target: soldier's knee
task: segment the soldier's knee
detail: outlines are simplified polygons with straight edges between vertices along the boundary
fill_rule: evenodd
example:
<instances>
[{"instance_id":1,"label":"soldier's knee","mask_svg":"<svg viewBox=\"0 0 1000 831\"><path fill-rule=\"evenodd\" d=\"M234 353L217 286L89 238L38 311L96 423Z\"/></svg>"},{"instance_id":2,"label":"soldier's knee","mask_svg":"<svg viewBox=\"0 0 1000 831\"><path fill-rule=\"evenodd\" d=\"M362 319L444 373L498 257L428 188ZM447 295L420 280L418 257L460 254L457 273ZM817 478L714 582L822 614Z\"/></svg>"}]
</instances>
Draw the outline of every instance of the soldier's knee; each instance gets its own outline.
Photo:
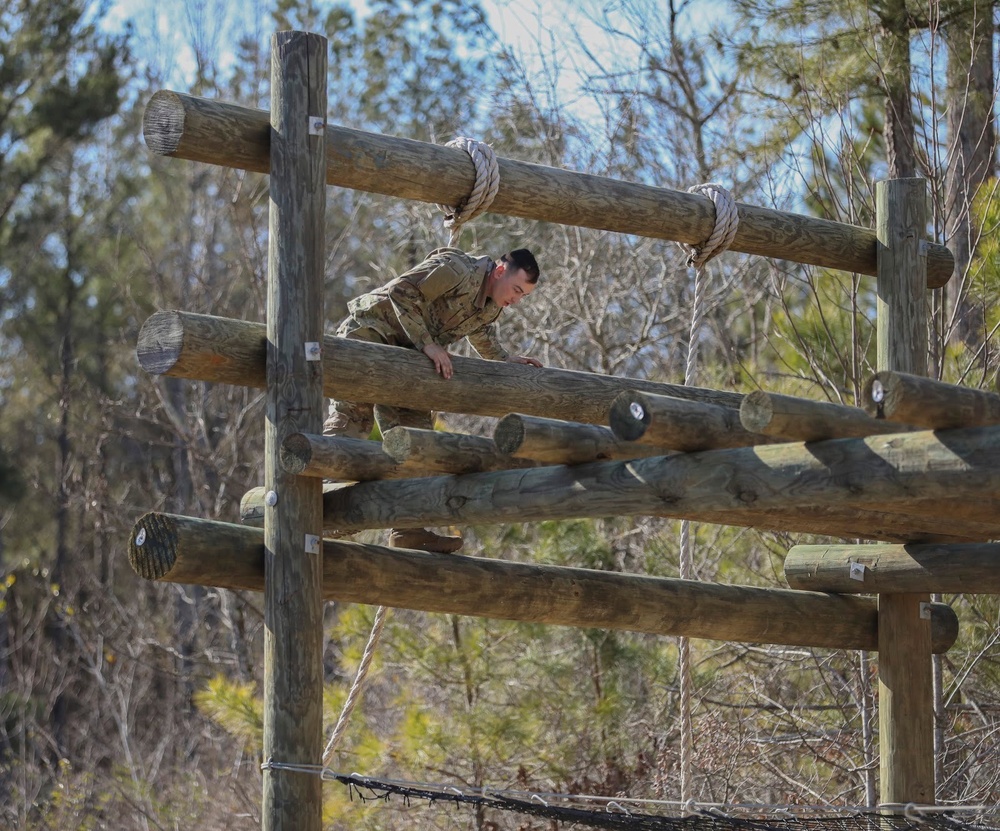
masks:
<instances>
[{"instance_id":1,"label":"soldier's knee","mask_svg":"<svg viewBox=\"0 0 1000 831\"><path fill-rule=\"evenodd\" d=\"M360 405L354 405L343 402L331 401L328 416L324 423L323 434L329 436L342 436L350 438L356 438L367 439L371 433L374 423L374 415L371 408Z\"/></svg>"}]
</instances>

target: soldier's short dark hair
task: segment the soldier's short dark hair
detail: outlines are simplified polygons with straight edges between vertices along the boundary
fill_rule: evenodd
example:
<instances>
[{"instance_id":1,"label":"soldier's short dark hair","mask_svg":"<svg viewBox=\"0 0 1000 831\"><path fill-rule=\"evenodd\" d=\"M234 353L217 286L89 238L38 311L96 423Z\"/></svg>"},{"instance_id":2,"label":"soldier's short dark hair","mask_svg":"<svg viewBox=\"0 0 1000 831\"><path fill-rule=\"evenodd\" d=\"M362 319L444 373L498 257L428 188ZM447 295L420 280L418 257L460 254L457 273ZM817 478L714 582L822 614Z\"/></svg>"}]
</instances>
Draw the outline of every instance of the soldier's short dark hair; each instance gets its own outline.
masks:
<instances>
[{"instance_id":1,"label":"soldier's short dark hair","mask_svg":"<svg viewBox=\"0 0 1000 831\"><path fill-rule=\"evenodd\" d=\"M522 248L514 250L504 255L501 259L503 262L510 263L518 269L523 270L527 276L527 282L530 284L536 284L540 275L539 267L533 254L527 249Z\"/></svg>"}]
</instances>

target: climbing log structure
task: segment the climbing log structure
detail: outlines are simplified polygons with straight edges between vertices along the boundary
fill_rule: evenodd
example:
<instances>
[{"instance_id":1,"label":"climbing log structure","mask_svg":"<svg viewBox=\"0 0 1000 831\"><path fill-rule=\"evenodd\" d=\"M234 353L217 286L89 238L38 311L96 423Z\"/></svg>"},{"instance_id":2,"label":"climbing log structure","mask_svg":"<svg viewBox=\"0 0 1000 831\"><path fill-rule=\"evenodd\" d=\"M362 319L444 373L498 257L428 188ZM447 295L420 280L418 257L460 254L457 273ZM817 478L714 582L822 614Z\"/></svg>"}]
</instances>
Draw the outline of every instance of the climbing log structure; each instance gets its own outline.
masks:
<instances>
[{"instance_id":1,"label":"climbing log structure","mask_svg":"<svg viewBox=\"0 0 1000 831\"><path fill-rule=\"evenodd\" d=\"M928 591L996 591L997 550L989 541L1000 535L1000 397L926 380L921 359L926 350L925 292L948 281L954 261L946 248L923 240L924 183L916 179L878 183L878 227L872 230L742 204L734 250L875 276L879 300L879 368L859 409L757 391L749 395L582 372L454 358L455 377L443 381L415 351L322 336L322 195L324 183L438 204L459 204L475 184L469 156L461 150L337 127L325 123L325 40L298 32L275 35L270 114L163 90L152 97L144 117L144 139L155 154L271 174L268 320L238 321L177 310L156 312L142 327L136 353L148 373L266 389L268 424L262 486L244 495L240 523L153 513L138 518L129 545L130 563L143 578L265 592L268 625L265 757L318 765L322 689L319 636L321 600L379 604L448 613L738 641L879 651L882 803L931 803L934 797L928 676L931 653L946 651L957 637L957 617L948 606L928 602ZM340 539L359 530L448 524L524 522L609 515L666 517L829 536L828 545L795 546L787 559L788 589L763 589L399 550ZM501 214L700 244L713 230L714 207L704 196L501 159L501 185L490 210ZM396 429L381 443L320 436L321 396L498 418L493 439ZM264 828L320 828L320 797L302 776L271 767L265 776ZM849 545L860 537L880 545Z\"/></svg>"}]
</instances>

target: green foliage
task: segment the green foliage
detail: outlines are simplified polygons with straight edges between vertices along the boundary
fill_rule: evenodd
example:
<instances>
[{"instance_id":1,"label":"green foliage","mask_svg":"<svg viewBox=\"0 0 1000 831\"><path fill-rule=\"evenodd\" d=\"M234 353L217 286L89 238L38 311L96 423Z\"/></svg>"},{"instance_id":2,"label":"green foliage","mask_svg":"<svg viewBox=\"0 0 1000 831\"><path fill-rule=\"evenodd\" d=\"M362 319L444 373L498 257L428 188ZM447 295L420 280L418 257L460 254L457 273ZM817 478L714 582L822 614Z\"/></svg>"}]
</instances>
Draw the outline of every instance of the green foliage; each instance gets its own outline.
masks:
<instances>
[{"instance_id":1,"label":"green foliage","mask_svg":"<svg viewBox=\"0 0 1000 831\"><path fill-rule=\"evenodd\" d=\"M21 2L5 2L0 10L0 25L4 34L0 46L0 161L0 233L11 230L6 220L22 194L66 147L91 137L97 125L119 110L123 87L122 68L130 58L126 39L99 35L95 21L87 15L89 3L78 0L55 0L45 3Z\"/></svg>"},{"instance_id":2,"label":"green foliage","mask_svg":"<svg viewBox=\"0 0 1000 831\"><path fill-rule=\"evenodd\" d=\"M263 704L256 694L256 685L252 682L241 683L232 681L221 675L217 675L209 681L205 688L197 691L194 696L194 703L206 717L214 721L243 743L247 750L253 751L262 745L263 737Z\"/></svg>"}]
</instances>

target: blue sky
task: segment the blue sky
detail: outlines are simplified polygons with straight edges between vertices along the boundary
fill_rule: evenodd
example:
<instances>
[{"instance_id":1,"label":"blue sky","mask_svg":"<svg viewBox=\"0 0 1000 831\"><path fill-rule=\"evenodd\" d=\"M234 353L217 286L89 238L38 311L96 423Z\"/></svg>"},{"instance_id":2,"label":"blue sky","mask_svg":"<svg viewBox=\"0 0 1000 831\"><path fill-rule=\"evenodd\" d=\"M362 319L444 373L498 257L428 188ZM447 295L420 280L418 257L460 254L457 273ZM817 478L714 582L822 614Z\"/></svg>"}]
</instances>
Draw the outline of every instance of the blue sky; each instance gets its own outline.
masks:
<instances>
[{"instance_id":1,"label":"blue sky","mask_svg":"<svg viewBox=\"0 0 1000 831\"><path fill-rule=\"evenodd\" d=\"M230 0L112 0L106 26L116 30L129 21L134 26L140 51L145 59L169 67L172 82L178 83L191 78L194 62L190 46L190 33L197 27L191 22L192 13L204 37L222 44L234 41L233 32L251 27L246 21L262 21L261 28L269 24L268 0L242 0L238 4ZM587 19L587 8L600 8L594 0L480 0L495 31L531 64L537 64L539 44L553 39L564 48L564 69L570 73L574 62L580 58L574 48L576 31L600 53L604 37L596 26ZM365 0L351 0L351 4L363 12L366 7Z\"/></svg>"}]
</instances>

